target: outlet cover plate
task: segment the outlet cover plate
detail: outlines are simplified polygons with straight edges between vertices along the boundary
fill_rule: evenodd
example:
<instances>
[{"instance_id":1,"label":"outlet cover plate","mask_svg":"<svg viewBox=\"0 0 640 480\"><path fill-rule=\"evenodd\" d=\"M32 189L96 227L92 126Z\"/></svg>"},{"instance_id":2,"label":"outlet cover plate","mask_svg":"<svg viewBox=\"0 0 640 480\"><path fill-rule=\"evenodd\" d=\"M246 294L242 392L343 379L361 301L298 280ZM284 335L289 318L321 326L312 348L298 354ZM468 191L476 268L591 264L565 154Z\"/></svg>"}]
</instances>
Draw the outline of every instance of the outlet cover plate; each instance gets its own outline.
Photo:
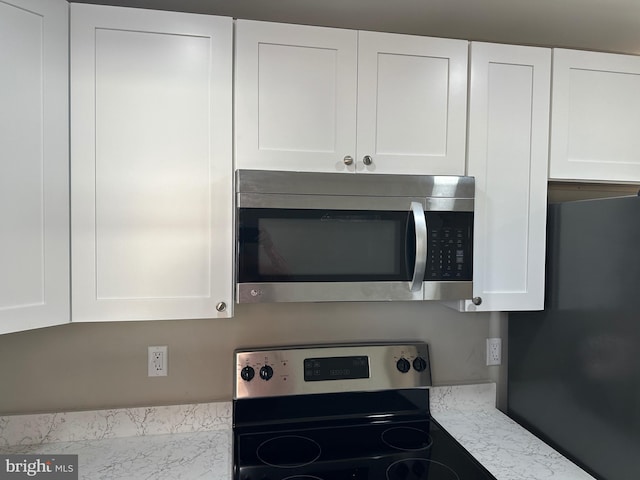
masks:
<instances>
[{"instance_id":1,"label":"outlet cover plate","mask_svg":"<svg viewBox=\"0 0 640 480\"><path fill-rule=\"evenodd\" d=\"M167 376L168 366L168 346L148 346L148 377Z\"/></svg>"},{"instance_id":2,"label":"outlet cover plate","mask_svg":"<svg viewBox=\"0 0 640 480\"><path fill-rule=\"evenodd\" d=\"M492 366L501 365L501 358L502 342L501 338L486 338L486 366Z\"/></svg>"}]
</instances>

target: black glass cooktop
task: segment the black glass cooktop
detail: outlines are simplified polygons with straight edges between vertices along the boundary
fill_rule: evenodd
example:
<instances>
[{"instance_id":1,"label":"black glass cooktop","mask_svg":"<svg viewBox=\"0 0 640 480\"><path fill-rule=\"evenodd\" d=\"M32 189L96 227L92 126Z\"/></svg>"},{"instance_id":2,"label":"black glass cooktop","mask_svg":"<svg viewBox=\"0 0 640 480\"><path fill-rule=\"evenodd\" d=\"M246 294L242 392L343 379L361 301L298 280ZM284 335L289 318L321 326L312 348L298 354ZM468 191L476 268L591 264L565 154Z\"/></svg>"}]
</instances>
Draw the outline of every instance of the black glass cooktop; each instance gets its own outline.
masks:
<instances>
[{"instance_id":1,"label":"black glass cooktop","mask_svg":"<svg viewBox=\"0 0 640 480\"><path fill-rule=\"evenodd\" d=\"M316 398L273 399L251 404L234 405L239 424L234 425L234 480L492 480L496 479L480 464L420 406L405 407L413 401L423 402L424 392L406 392L397 397L395 392L372 397L370 393L346 397L322 395ZM391 405L404 405L401 409L384 409ZM278 417L286 411L290 412L286 419ZM324 415L314 416L319 411Z\"/></svg>"}]
</instances>

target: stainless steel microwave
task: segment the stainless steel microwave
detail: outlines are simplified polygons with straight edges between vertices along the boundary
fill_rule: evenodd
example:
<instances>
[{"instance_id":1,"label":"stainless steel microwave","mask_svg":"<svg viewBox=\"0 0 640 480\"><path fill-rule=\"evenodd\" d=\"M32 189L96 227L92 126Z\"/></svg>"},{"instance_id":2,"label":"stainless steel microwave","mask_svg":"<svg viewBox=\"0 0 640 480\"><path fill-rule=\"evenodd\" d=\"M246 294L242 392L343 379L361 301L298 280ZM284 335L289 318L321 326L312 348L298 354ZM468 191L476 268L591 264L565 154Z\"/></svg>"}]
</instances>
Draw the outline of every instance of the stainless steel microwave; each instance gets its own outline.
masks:
<instances>
[{"instance_id":1,"label":"stainless steel microwave","mask_svg":"<svg viewBox=\"0 0 640 480\"><path fill-rule=\"evenodd\" d=\"M451 300L472 298L473 261L474 177L456 176L370 175L244 170L237 170L236 174L237 256L236 301L240 303L283 302Z\"/></svg>"}]
</instances>

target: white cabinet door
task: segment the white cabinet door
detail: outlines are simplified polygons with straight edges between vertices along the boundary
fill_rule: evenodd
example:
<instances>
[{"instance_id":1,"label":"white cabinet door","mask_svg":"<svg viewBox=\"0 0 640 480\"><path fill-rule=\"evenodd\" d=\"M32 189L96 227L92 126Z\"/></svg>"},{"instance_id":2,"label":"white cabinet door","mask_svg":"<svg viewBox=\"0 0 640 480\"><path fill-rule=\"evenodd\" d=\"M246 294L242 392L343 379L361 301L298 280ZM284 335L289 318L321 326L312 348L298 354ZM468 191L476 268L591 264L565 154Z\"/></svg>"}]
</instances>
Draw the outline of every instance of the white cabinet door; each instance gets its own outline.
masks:
<instances>
[{"instance_id":1,"label":"white cabinet door","mask_svg":"<svg viewBox=\"0 0 640 480\"><path fill-rule=\"evenodd\" d=\"M71 4L71 79L72 297L73 321L168 319L226 317L232 315L232 230L232 19L211 16L77 4ZM226 305L220 313L215 309L219 301Z\"/></svg>"},{"instance_id":2,"label":"white cabinet door","mask_svg":"<svg viewBox=\"0 0 640 480\"><path fill-rule=\"evenodd\" d=\"M555 49L553 55L553 91L551 124L550 179L619 182L640 182L640 81L640 57L592 52Z\"/></svg>"},{"instance_id":3,"label":"white cabinet door","mask_svg":"<svg viewBox=\"0 0 640 480\"><path fill-rule=\"evenodd\" d=\"M474 237L474 297L481 297L482 302L478 307L468 300L464 306L464 310L493 311L538 310L543 308L544 292L547 166L551 54L550 49L478 43L472 43L471 50L468 162L468 174L476 178L476 201Z\"/></svg>"},{"instance_id":4,"label":"white cabinet door","mask_svg":"<svg viewBox=\"0 0 640 480\"><path fill-rule=\"evenodd\" d=\"M318 171L354 171L355 164L345 165L343 157L355 157L357 46L357 32L348 30L239 20L236 24L235 91L235 160L237 168Z\"/></svg>"},{"instance_id":5,"label":"white cabinet door","mask_svg":"<svg viewBox=\"0 0 640 480\"><path fill-rule=\"evenodd\" d=\"M64 0L0 0L0 334L69 322L69 203L68 188L69 176L68 131L68 3Z\"/></svg>"},{"instance_id":6,"label":"white cabinet door","mask_svg":"<svg viewBox=\"0 0 640 480\"><path fill-rule=\"evenodd\" d=\"M465 157L468 41L359 31L358 58L357 160L357 171L387 173L464 175ZM366 166L363 160L364 156L369 156Z\"/></svg>"}]
</instances>

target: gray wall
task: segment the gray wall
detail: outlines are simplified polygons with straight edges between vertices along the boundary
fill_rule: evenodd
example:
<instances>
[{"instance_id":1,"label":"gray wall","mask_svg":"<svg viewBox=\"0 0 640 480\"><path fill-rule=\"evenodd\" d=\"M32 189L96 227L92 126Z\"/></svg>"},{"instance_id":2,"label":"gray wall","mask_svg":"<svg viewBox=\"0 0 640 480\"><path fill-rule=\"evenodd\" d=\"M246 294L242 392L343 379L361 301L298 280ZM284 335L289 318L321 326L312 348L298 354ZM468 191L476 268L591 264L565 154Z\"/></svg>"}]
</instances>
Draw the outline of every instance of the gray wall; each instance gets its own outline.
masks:
<instances>
[{"instance_id":1,"label":"gray wall","mask_svg":"<svg viewBox=\"0 0 640 480\"><path fill-rule=\"evenodd\" d=\"M429 302L398 302L392 303L292 304L248 305L236 306L236 317L225 320L196 320L73 324L0 336L0 414L48 412L231 400L234 370L232 352L236 347L355 341L419 339L430 343L433 383L441 385L485 382L498 379L496 367L485 367L485 338L497 328L495 318L485 313L458 313L440 304ZM148 345L168 345L169 373L167 377L147 378L147 349Z\"/></svg>"}]
</instances>

